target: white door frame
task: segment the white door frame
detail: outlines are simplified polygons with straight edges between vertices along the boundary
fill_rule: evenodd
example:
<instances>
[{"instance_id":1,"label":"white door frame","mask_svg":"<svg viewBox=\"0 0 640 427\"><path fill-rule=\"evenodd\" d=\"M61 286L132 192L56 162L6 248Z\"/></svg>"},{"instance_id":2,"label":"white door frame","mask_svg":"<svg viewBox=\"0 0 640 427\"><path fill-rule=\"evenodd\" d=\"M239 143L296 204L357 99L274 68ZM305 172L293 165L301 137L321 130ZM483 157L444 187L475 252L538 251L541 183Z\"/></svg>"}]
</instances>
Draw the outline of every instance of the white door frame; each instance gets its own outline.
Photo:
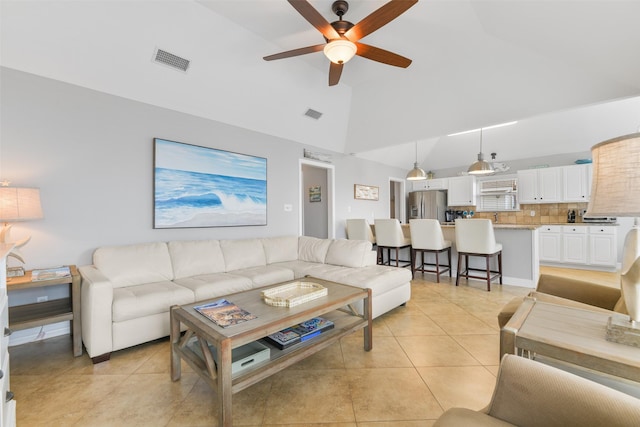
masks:
<instances>
[{"instance_id":1,"label":"white door frame","mask_svg":"<svg viewBox=\"0 0 640 427\"><path fill-rule=\"evenodd\" d=\"M400 190L401 188L400 194L396 194L396 200L401 196L398 215L401 223L405 223L407 221L406 208L406 182L404 178L389 177L389 186L392 182L396 182L400 183ZM391 203L390 199L388 203Z\"/></svg>"},{"instance_id":2,"label":"white door frame","mask_svg":"<svg viewBox=\"0 0 640 427\"><path fill-rule=\"evenodd\" d=\"M335 165L303 158L299 160L299 197L303 197L303 180L302 165L307 165L327 170L327 215L327 228L328 226L327 235L329 239L335 238ZM303 235L303 207L304 199L300 199L299 208L299 235Z\"/></svg>"}]
</instances>

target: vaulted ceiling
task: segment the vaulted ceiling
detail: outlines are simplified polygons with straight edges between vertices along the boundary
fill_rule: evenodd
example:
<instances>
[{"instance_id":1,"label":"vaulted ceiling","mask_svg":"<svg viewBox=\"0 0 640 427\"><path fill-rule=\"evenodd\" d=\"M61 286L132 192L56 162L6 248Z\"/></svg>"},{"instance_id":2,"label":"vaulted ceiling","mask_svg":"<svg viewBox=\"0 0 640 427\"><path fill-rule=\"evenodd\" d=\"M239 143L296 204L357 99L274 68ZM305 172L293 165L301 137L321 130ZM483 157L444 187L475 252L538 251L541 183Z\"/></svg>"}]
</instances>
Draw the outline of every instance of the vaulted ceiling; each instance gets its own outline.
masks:
<instances>
[{"instance_id":1,"label":"vaulted ceiling","mask_svg":"<svg viewBox=\"0 0 640 427\"><path fill-rule=\"evenodd\" d=\"M485 132L483 152L498 152L500 161L582 151L603 139L637 131L640 124L640 1L420 0L413 8L361 41L412 58L413 64L405 70L356 57L346 64L339 85L328 87L328 61L321 52L272 62L263 61L262 56L324 42L321 35L286 0L6 1L0 2L0 65L120 96L251 129L336 153L351 154L407 169L413 164L417 141L421 166L432 170L470 164L478 150L478 135L446 137L452 133L518 119L518 125ZM186 74L154 63L152 58L157 47L192 61ZM352 0L345 19L355 23L387 2L383 0ZM336 19L331 10L332 0L309 0L329 22ZM323 114L318 121L304 115L309 107Z\"/></svg>"}]
</instances>

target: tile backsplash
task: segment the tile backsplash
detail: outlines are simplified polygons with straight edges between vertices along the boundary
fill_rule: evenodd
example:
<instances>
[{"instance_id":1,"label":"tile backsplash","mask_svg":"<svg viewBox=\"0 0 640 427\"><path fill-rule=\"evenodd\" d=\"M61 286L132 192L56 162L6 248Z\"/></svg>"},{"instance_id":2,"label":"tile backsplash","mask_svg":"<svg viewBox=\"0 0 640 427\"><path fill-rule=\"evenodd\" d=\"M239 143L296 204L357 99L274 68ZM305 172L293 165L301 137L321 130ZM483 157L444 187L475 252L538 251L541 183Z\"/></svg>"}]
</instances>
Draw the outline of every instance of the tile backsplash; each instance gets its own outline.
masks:
<instances>
[{"instance_id":1,"label":"tile backsplash","mask_svg":"<svg viewBox=\"0 0 640 427\"><path fill-rule=\"evenodd\" d=\"M587 209L587 203L556 203L554 204L520 204L520 211L501 212L497 212L498 218L498 223L511 224L550 224L567 223L567 215L569 210L576 210L576 223L582 222L581 212ZM473 218L485 218L495 221L495 217L494 212L476 212ZM475 206L469 206L465 207L456 207L451 209L464 211L475 210ZM533 211L533 216L530 215Z\"/></svg>"}]
</instances>

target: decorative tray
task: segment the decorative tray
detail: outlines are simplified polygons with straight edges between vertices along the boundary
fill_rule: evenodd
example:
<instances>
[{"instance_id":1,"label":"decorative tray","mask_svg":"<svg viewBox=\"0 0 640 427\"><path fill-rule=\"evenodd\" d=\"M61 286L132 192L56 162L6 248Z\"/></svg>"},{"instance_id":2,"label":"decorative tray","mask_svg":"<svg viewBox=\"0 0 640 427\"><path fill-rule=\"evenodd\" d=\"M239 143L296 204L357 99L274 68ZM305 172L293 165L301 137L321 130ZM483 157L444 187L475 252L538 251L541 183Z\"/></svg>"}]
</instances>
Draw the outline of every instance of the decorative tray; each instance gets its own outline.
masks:
<instances>
[{"instance_id":1,"label":"decorative tray","mask_svg":"<svg viewBox=\"0 0 640 427\"><path fill-rule=\"evenodd\" d=\"M296 281L262 291L261 295L265 303L272 306L287 307L292 307L327 295L327 289L321 285L313 282Z\"/></svg>"}]
</instances>

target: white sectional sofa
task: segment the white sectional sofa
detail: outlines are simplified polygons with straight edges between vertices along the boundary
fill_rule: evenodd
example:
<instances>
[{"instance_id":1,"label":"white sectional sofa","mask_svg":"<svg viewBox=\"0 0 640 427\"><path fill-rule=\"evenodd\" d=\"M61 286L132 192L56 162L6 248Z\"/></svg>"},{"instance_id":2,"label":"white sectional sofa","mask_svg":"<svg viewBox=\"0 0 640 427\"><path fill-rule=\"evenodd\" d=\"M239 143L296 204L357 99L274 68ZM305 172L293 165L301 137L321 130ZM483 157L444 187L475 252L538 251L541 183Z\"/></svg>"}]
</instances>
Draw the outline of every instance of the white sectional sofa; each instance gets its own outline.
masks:
<instances>
[{"instance_id":1,"label":"white sectional sofa","mask_svg":"<svg viewBox=\"0 0 640 427\"><path fill-rule=\"evenodd\" d=\"M82 338L88 353L95 363L109 359L111 352L160 338L169 335L169 309L172 305L190 303L309 276L355 286L372 289L372 316L376 317L407 302L411 295L411 272L406 269L376 265L376 256L369 241L320 239L302 236L286 236L258 239L182 241L160 242L120 246L107 246L96 249L93 255L93 265L79 267L82 278L81 304Z\"/></svg>"}]
</instances>

